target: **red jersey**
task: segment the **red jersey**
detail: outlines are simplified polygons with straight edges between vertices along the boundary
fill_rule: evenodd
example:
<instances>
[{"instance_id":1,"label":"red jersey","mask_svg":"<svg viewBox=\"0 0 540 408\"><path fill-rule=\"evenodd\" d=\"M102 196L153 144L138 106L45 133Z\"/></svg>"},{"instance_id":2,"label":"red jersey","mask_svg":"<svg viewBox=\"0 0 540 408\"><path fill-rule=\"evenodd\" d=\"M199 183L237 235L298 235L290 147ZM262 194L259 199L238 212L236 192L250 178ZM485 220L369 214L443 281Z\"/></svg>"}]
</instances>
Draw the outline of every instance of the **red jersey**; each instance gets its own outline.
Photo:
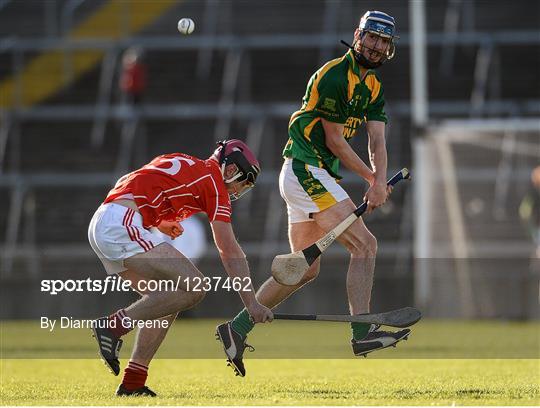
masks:
<instances>
[{"instance_id":1,"label":"red jersey","mask_svg":"<svg viewBox=\"0 0 540 408\"><path fill-rule=\"evenodd\" d=\"M108 194L105 203L121 198L133 199L137 206L143 219L143 227L148 228L158 226L162 220L172 221L176 220L180 221L198 212L205 212L211 222L217 220L231 223L231 204L218 163L213 159L202 160L195 157L180 153L160 155L141 168L120 178L114 187Z\"/></svg>"}]
</instances>

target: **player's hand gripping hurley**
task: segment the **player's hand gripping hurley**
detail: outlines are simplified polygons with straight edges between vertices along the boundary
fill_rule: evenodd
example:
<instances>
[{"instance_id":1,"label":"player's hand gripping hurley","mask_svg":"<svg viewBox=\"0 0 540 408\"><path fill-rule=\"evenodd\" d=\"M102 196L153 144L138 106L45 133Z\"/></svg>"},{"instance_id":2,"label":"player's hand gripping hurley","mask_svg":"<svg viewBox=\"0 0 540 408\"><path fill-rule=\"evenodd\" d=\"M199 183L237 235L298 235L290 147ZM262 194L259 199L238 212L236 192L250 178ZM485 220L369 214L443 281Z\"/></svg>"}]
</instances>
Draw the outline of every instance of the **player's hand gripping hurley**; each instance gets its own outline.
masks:
<instances>
[{"instance_id":1,"label":"player's hand gripping hurley","mask_svg":"<svg viewBox=\"0 0 540 408\"><path fill-rule=\"evenodd\" d=\"M365 201L349 216L323 237L307 248L303 250L288 254L277 255L272 262L272 274L275 280L281 284L286 285L297 285L309 268L315 261L332 243L337 238L365 212L368 206L367 200ZM390 179L387 183L388 186L393 186L399 181L410 178L410 174L407 168L403 168Z\"/></svg>"}]
</instances>

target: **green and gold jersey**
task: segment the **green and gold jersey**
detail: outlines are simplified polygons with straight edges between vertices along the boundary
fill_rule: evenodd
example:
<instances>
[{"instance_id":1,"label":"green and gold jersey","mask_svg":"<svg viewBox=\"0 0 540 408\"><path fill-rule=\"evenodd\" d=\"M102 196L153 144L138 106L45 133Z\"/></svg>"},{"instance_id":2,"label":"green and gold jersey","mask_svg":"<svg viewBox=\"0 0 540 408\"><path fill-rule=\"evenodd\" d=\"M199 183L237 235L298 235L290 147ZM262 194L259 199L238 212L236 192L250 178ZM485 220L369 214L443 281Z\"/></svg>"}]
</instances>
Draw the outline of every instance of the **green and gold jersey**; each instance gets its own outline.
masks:
<instances>
[{"instance_id":1,"label":"green and gold jersey","mask_svg":"<svg viewBox=\"0 0 540 408\"><path fill-rule=\"evenodd\" d=\"M338 172L339 166L339 159L326 147L324 130L320 118L345 125L343 136L348 141L353 137L357 129L363 121L381 121L387 124L387 118L384 109L384 99L382 85L374 71L360 68L350 50L342 57L330 61L313 74L308 83L301 109L292 114L289 124L289 138L283 152L283 157L290 157L311 165L324 168L335 178L340 179Z\"/></svg>"}]
</instances>

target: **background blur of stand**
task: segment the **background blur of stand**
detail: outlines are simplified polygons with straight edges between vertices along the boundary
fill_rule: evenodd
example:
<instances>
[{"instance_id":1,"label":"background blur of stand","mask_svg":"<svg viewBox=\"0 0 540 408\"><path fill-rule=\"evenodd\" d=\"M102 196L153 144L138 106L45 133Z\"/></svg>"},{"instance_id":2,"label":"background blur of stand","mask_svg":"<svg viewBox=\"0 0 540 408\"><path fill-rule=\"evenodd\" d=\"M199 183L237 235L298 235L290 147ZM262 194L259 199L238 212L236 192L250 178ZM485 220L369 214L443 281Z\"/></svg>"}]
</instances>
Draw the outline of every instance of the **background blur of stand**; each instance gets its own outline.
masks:
<instances>
[{"instance_id":1,"label":"background blur of stand","mask_svg":"<svg viewBox=\"0 0 540 408\"><path fill-rule=\"evenodd\" d=\"M365 219L380 242L372 309L382 310L415 304L431 317L539 318L539 273L530 268L534 245L519 217L519 207L530 186L530 172L540 161L540 3L527 1L448 0L425 2L333 0L207 1L125 1L51 0L41 3L4 0L0 2L0 202L0 318L27 318L46 314L94 316L126 302L116 295L94 299L90 293L52 299L39 293L40 279L104 278L102 267L86 240L87 223L112 184L121 175L161 153L179 151L207 158L219 138L234 137L246 140L259 156L264 171L256 189L233 206L235 229L250 262L256 285L267 277L273 255L288 252L285 209L276 183L290 114L299 107L308 77L325 61L345 53L338 40L350 40L360 15L367 9L380 9L396 17L399 35L396 57L381 69L390 121L388 128L389 173L407 165L413 172L413 182L395 189L391 202ZM286 311L301 313L345 313L346 254L337 244L324 255L320 278L282 306ZM144 77L140 93L127 104L115 97L127 50L144 50ZM210 294L190 315L199 316L230 315L240 304L234 294ZM427 91L426 122L415 120L415 73L425 72ZM212 243L196 263L206 276L226 275ZM366 186L347 172L343 184L358 203ZM181 36L175 29L179 17L192 17L197 27L191 36ZM361 129L352 146L367 160L365 129ZM424 47L413 33L423 9L426 28ZM412 50L425 49L428 59L420 66Z\"/></svg>"}]
</instances>

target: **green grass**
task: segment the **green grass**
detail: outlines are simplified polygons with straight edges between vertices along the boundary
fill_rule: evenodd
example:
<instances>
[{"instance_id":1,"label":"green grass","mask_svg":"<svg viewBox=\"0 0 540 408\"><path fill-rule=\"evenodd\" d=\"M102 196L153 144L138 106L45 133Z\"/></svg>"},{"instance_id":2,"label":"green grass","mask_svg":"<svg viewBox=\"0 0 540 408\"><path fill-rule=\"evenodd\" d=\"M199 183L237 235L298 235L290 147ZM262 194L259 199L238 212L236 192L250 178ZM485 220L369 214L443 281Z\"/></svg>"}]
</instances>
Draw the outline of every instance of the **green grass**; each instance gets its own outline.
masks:
<instances>
[{"instance_id":1,"label":"green grass","mask_svg":"<svg viewBox=\"0 0 540 408\"><path fill-rule=\"evenodd\" d=\"M442 358L446 355L473 353L475 349L470 344L457 352L436 328L448 327L460 335L468 333L468 337L462 337L462 343L469 344L469 336L481 344L483 340L482 333L496 333L511 323L465 322L423 322L416 326L411 339L397 348L377 353L379 358L357 359L350 358L294 359L286 355L279 359L257 357L271 355L268 345L286 336L293 345L303 343L308 350L311 344L305 339L314 339L314 349L323 352L325 343L329 345L330 355L349 356L348 330L341 325L298 324L293 326L280 322L258 328L249 340L258 350L246 356L247 378L235 377L230 369L226 367L217 342L206 343L206 337L211 338L215 321L181 321L174 326L165 343L160 358L152 362L148 385L160 394L158 398L116 398L112 395L120 379L109 374L99 360L92 358L66 359L34 359L29 357L58 354L62 348L75 355L95 350L87 331L65 330L65 341L47 342L48 336L28 337L35 323L1 322L3 360L0 364L1 405L390 405L540 405L540 362L539 358L496 359ZM537 347L538 325L523 324L513 333L525 344ZM211 359L169 358L173 350L193 343L195 355L207 350ZM492 349L488 354L496 354L498 342L487 342L491 347L475 347ZM5 358L17 355L17 342L19 346L18 356L27 359ZM130 349L127 345L121 356L127 357ZM187 339L198 333L204 337ZM80 343L77 350L72 346L76 341ZM437 358L417 358L429 355ZM474 327L481 327L477 333Z\"/></svg>"},{"instance_id":2,"label":"green grass","mask_svg":"<svg viewBox=\"0 0 540 408\"><path fill-rule=\"evenodd\" d=\"M538 360L369 360L247 360L248 376L244 378L234 377L220 360L157 360L152 365L149 385L159 393L159 398L124 398L120 401L111 395L119 381L108 373L100 363L90 360L8 360L2 362L2 404L15 405L185 405L445 405L539 405Z\"/></svg>"}]
</instances>

